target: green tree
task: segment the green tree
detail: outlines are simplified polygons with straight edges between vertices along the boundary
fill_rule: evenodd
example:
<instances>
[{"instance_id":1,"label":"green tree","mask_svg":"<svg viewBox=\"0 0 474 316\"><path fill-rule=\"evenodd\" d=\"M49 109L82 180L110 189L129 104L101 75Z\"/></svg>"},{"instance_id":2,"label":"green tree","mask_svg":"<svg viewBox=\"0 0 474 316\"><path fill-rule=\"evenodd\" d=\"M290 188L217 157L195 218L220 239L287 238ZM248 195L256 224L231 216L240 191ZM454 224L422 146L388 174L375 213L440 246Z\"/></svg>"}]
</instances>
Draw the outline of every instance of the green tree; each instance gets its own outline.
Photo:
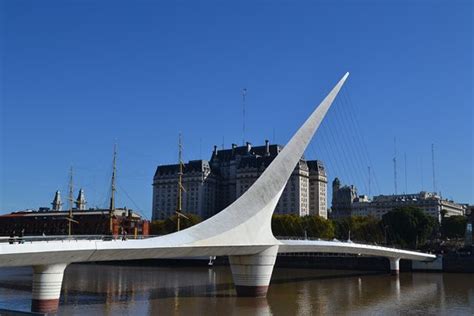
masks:
<instances>
[{"instance_id":1,"label":"green tree","mask_svg":"<svg viewBox=\"0 0 474 316\"><path fill-rule=\"evenodd\" d=\"M313 215L311 216L306 216L301 218L302 224L305 230L308 237L327 239L334 239L334 225L332 221L319 216Z\"/></svg>"},{"instance_id":2,"label":"green tree","mask_svg":"<svg viewBox=\"0 0 474 316\"><path fill-rule=\"evenodd\" d=\"M165 234L164 223L166 222L163 220L155 220L151 222L150 227L150 234L153 235L161 235Z\"/></svg>"},{"instance_id":3,"label":"green tree","mask_svg":"<svg viewBox=\"0 0 474 316\"><path fill-rule=\"evenodd\" d=\"M163 220L156 220L151 222L150 229L150 233L153 235L163 235L171 233L177 231L177 217L178 216L174 215ZM195 214L185 213L184 215L189 218L181 218L180 225L180 229L182 230L192 226L200 222L201 222L201 218Z\"/></svg>"},{"instance_id":4,"label":"green tree","mask_svg":"<svg viewBox=\"0 0 474 316\"><path fill-rule=\"evenodd\" d=\"M272 231L275 236L288 236L293 237L300 236L304 236L304 229L302 225L301 217L291 214L286 214L284 215L273 215L272 220Z\"/></svg>"},{"instance_id":5,"label":"green tree","mask_svg":"<svg viewBox=\"0 0 474 316\"><path fill-rule=\"evenodd\" d=\"M349 239L349 231L350 233L350 239L359 242L382 243L384 239L382 226L380 221L375 218L371 216L352 216L345 218L339 219L335 221L335 228L336 238L341 240L345 240Z\"/></svg>"},{"instance_id":6,"label":"green tree","mask_svg":"<svg viewBox=\"0 0 474 316\"><path fill-rule=\"evenodd\" d=\"M382 220L384 226L386 226L389 234L389 238L391 242L404 247L416 248L424 243L437 227L437 221L432 217L426 214L418 208L414 207L400 207L402 208L397 208L383 215Z\"/></svg>"},{"instance_id":7,"label":"green tree","mask_svg":"<svg viewBox=\"0 0 474 316\"><path fill-rule=\"evenodd\" d=\"M202 221L202 219L197 215L189 213L182 213L188 218L181 217L180 224L180 230L183 230L196 224ZM164 230L165 234L172 233L177 231L177 215L173 215L164 220Z\"/></svg>"},{"instance_id":8,"label":"green tree","mask_svg":"<svg viewBox=\"0 0 474 316\"><path fill-rule=\"evenodd\" d=\"M272 233L276 236L304 237L306 232L307 237L330 239L334 238L334 225L331 220L328 220L318 216L308 216L302 217L292 214L286 214L284 215L274 215L272 218Z\"/></svg>"},{"instance_id":9,"label":"green tree","mask_svg":"<svg viewBox=\"0 0 474 316\"><path fill-rule=\"evenodd\" d=\"M461 215L457 216L443 217L441 225L441 232L443 237L448 238L460 238L464 237L467 223L467 218L464 216Z\"/></svg>"}]
</instances>

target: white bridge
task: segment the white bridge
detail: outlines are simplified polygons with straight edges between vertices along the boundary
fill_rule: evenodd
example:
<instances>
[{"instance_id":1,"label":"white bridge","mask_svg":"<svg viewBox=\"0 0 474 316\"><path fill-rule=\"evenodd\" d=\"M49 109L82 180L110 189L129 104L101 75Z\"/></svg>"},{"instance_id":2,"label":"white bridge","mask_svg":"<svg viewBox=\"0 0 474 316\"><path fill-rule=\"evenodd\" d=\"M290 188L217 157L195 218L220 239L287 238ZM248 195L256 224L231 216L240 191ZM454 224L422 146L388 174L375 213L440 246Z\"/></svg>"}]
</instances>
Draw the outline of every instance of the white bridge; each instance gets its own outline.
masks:
<instances>
[{"instance_id":1,"label":"white bridge","mask_svg":"<svg viewBox=\"0 0 474 316\"><path fill-rule=\"evenodd\" d=\"M209 256L228 256L237 293L240 296L266 296L277 253L307 252L328 253L345 253L389 258L392 272L399 273L399 259L427 261L435 259L434 255L385 247L337 241L277 240L271 232L271 218L278 201L292 172L348 76L348 72L338 83L304 123L279 154L251 187L238 199L216 215L190 228L168 235L140 240L117 241L87 240L42 241L20 244L0 244L0 267L19 266L32 266L34 271L33 277L32 312L55 312L58 307L64 270L69 263L79 262Z\"/></svg>"}]
</instances>

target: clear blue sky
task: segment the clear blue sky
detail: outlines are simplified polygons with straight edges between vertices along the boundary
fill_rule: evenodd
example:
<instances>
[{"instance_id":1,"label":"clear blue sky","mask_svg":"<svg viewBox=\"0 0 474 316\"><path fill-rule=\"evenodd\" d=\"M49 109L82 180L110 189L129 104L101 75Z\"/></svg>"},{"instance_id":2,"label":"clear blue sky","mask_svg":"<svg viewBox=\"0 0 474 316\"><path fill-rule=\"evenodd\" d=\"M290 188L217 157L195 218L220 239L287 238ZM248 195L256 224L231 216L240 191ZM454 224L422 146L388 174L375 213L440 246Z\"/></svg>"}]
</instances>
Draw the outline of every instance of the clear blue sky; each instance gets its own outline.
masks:
<instances>
[{"instance_id":1,"label":"clear blue sky","mask_svg":"<svg viewBox=\"0 0 474 316\"><path fill-rule=\"evenodd\" d=\"M106 205L114 141L118 143L118 205L140 209L147 217L151 215L152 179L157 164L177 162L177 133L183 132L185 159L209 159L213 144L242 143L241 88L247 88L246 139L256 145L267 139L283 144L346 71L351 73L343 94L335 104L306 154L308 158L324 159L331 181L336 175L345 183L355 183L361 194L368 193L368 165L371 169L371 194L392 194L394 190L393 163L395 136L397 150L398 192L432 190L431 143L435 144L436 185L445 197L466 203L474 203L473 130L473 1L75 1L3 1L0 8L1 96L0 213L49 205L57 188L66 193L69 166L75 166L75 186L84 188L90 207ZM407 159L407 186L405 180L404 155Z\"/></svg>"}]
</instances>

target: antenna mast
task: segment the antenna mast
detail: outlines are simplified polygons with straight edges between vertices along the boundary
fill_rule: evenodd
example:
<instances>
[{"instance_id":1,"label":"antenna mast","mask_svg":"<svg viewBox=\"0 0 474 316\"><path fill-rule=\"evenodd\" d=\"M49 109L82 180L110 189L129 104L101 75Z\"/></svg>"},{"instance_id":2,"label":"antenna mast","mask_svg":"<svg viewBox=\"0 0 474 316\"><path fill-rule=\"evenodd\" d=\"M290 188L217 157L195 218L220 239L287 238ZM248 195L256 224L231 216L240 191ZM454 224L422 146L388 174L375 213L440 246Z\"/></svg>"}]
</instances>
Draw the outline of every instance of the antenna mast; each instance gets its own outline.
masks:
<instances>
[{"instance_id":1,"label":"antenna mast","mask_svg":"<svg viewBox=\"0 0 474 316\"><path fill-rule=\"evenodd\" d=\"M68 225L68 235L71 236L72 234L73 211L73 169L71 165L70 169L69 188L69 206Z\"/></svg>"},{"instance_id":2,"label":"antenna mast","mask_svg":"<svg viewBox=\"0 0 474 316\"><path fill-rule=\"evenodd\" d=\"M421 190L424 191L424 182L423 167L424 167L423 162L423 157L420 157L420 163L421 179Z\"/></svg>"},{"instance_id":3,"label":"antenna mast","mask_svg":"<svg viewBox=\"0 0 474 316\"><path fill-rule=\"evenodd\" d=\"M112 236L113 232L113 216L115 209L115 200L116 182L115 184L116 178L116 168L117 144L114 144L113 162L113 166L111 184L111 195L109 209L109 227L110 233Z\"/></svg>"},{"instance_id":4,"label":"antenna mast","mask_svg":"<svg viewBox=\"0 0 474 316\"><path fill-rule=\"evenodd\" d=\"M433 184L433 192L436 193L437 191L436 183L435 170L435 157L434 146L433 142L431 146L432 156L432 166Z\"/></svg>"},{"instance_id":5,"label":"antenna mast","mask_svg":"<svg viewBox=\"0 0 474 316\"><path fill-rule=\"evenodd\" d=\"M394 138L394 155L393 159L394 177L394 185L395 195L397 195L398 194L397 189L397 161L396 157L397 153L396 148L396 138Z\"/></svg>"},{"instance_id":6,"label":"antenna mast","mask_svg":"<svg viewBox=\"0 0 474 316\"><path fill-rule=\"evenodd\" d=\"M406 195L408 193L407 186L407 160L406 151L404 154L404 167L405 175L404 173L405 177L405 191Z\"/></svg>"},{"instance_id":7,"label":"antenna mast","mask_svg":"<svg viewBox=\"0 0 474 316\"><path fill-rule=\"evenodd\" d=\"M243 119L243 127L242 131L243 135L243 145L245 145L245 111L245 105L247 90L246 88L245 88L241 90L242 97L242 101Z\"/></svg>"},{"instance_id":8,"label":"antenna mast","mask_svg":"<svg viewBox=\"0 0 474 316\"><path fill-rule=\"evenodd\" d=\"M179 168L178 175L178 188L177 207L176 211L177 219L177 231L181 230L180 229L180 219L182 215L182 187L183 189L182 182L183 171L182 154L182 138L181 133L179 133L179 137L178 150L179 148L178 159Z\"/></svg>"},{"instance_id":9,"label":"antenna mast","mask_svg":"<svg viewBox=\"0 0 474 316\"><path fill-rule=\"evenodd\" d=\"M371 190L371 169L369 165L368 167L368 195L370 198Z\"/></svg>"}]
</instances>

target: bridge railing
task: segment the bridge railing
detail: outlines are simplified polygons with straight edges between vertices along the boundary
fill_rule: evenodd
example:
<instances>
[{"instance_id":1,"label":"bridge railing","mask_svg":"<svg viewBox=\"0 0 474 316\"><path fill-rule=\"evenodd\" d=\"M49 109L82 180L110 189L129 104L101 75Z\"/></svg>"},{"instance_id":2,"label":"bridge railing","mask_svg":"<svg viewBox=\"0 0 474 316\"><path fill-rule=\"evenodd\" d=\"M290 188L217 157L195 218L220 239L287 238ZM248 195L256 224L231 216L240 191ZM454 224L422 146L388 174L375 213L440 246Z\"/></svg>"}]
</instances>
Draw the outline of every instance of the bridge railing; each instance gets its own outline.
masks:
<instances>
[{"instance_id":1,"label":"bridge railing","mask_svg":"<svg viewBox=\"0 0 474 316\"><path fill-rule=\"evenodd\" d=\"M57 241L66 242L89 241L112 241L116 240L123 241L141 239L145 239L155 237L158 235L149 235L145 236L141 235L133 236L135 235L130 235L125 236L119 235L52 235L46 236L42 235L40 236L22 236L24 237L16 236L12 237L4 236L0 236L0 243L17 244L31 243L38 242L59 242Z\"/></svg>"},{"instance_id":2,"label":"bridge railing","mask_svg":"<svg viewBox=\"0 0 474 316\"><path fill-rule=\"evenodd\" d=\"M313 237L293 236L274 236L279 240L301 240L322 241L331 241L347 243L354 243L368 245L376 247L385 248L389 248L401 250L414 251L418 251L416 250L398 245L391 245L379 244L375 242L371 242L355 240L339 240L335 238L333 239L325 239Z\"/></svg>"}]
</instances>

